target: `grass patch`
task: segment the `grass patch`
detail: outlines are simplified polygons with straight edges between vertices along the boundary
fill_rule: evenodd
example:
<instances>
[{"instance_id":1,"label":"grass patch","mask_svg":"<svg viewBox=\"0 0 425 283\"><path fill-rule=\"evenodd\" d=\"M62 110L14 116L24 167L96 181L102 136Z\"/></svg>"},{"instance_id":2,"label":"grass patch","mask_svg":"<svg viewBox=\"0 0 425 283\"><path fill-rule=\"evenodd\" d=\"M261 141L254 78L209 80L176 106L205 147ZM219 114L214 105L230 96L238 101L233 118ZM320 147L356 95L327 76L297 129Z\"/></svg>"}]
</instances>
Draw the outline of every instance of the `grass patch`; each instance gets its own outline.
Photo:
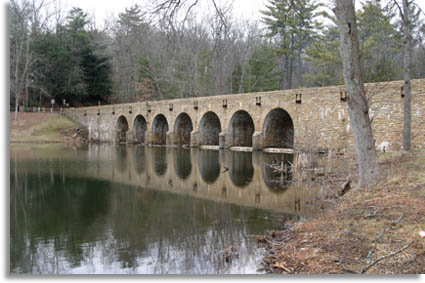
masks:
<instances>
[{"instance_id":1,"label":"grass patch","mask_svg":"<svg viewBox=\"0 0 425 283\"><path fill-rule=\"evenodd\" d=\"M53 142L58 143L65 141L65 136L62 131L73 128L80 127L80 124L62 115L42 113L20 113L18 121L10 120L10 142L15 143L51 143Z\"/></svg>"},{"instance_id":2,"label":"grass patch","mask_svg":"<svg viewBox=\"0 0 425 283\"><path fill-rule=\"evenodd\" d=\"M41 135L46 137L48 138L52 138L60 136L60 131L67 129L72 128L78 127L79 125L77 122L73 121L68 118L64 116L59 116L55 119L49 120L42 124L41 124L39 128L35 128L34 131L37 135Z\"/></svg>"}]
</instances>

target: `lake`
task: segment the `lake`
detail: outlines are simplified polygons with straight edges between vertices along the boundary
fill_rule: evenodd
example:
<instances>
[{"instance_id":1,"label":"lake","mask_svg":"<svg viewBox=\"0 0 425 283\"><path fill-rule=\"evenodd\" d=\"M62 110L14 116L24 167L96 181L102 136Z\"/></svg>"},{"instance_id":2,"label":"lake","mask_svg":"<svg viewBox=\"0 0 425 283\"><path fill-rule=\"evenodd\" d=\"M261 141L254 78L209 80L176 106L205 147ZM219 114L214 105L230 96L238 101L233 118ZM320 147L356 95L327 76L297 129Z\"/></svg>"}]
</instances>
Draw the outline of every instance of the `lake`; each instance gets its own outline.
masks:
<instances>
[{"instance_id":1,"label":"lake","mask_svg":"<svg viewBox=\"0 0 425 283\"><path fill-rule=\"evenodd\" d=\"M318 183L310 182L305 184L295 181L287 165L294 160L294 155L272 154L260 152L242 152L133 146L117 146L106 144L92 144L80 147L73 147L60 144L31 145L13 144L10 149L10 272L14 274L248 274L262 273L261 264L264 251L256 245L256 237L274 229L280 229L287 220L303 221L317 216L324 207L315 202L322 189Z\"/></svg>"}]
</instances>

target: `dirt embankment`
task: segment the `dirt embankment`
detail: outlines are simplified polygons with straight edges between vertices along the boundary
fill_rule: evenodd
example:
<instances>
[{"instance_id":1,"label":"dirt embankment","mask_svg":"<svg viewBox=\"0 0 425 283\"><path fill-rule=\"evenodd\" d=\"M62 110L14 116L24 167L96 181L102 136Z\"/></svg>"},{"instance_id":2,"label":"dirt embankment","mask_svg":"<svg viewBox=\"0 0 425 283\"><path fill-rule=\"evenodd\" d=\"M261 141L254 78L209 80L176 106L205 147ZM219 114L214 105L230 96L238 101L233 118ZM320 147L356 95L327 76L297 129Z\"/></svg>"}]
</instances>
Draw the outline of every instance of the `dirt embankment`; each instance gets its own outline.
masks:
<instances>
[{"instance_id":1,"label":"dirt embankment","mask_svg":"<svg viewBox=\"0 0 425 283\"><path fill-rule=\"evenodd\" d=\"M54 113L42 113L20 112L17 121L14 120L14 113L10 113L10 143L52 143L75 142L78 135L76 137L76 128L81 128L80 124L62 115Z\"/></svg>"},{"instance_id":2,"label":"dirt embankment","mask_svg":"<svg viewBox=\"0 0 425 283\"><path fill-rule=\"evenodd\" d=\"M291 225L285 230L271 232L264 237L257 237L258 242L266 247L269 253L264 260L265 269L273 273L292 273L315 274L345 273L386 274L425 274L425 239L420 237L419 232L425 229L425 150L405 154L397 153L386 153L380 156L381 160L381 168L385 176L382 182L376 187L350 191L338 200L337 205L315 220Z\"/></svg>"}]
</instances>

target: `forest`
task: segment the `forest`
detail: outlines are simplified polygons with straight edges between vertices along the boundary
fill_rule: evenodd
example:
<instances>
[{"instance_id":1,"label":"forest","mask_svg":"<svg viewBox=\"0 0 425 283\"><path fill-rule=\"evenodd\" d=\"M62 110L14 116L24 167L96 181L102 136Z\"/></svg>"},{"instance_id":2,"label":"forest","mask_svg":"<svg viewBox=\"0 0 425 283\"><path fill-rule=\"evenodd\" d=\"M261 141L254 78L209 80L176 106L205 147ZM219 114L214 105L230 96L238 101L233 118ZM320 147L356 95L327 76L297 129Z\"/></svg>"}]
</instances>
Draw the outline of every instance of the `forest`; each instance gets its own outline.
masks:
<instances>
[{"instance_id":1,"label":"forest","mask_svg":"<svg viewBox=\"0 0 425 283\"><path fill-rule=\"evenodd\" d=\"M11 111L17 105L32 107L49 106L52 98L58 105L67 104L77 106L205 96L344 84L343 67L339 49L340 42L337 21L330 8L331 2L307 0L269 0L260 12L261 20L238 19L234 17L232 2L219 3L214 0L206 0L213 8L212 13L200 15L197 0L172 1L168 0L158 1L149 6L139 5L123 8L116 18L110 18L100 27L92 15L76 6L67 11L61 8L60 1L28 0L11 0L9 6L10 75L10 103ZM403 79L403 23L394 0L367 0L357 4L356 13L361 63L365 82L385 81ZM411 78L425 78L425 32L424 13L411 1L409 22L411 61Z\"/></svg>"}]
</instances>

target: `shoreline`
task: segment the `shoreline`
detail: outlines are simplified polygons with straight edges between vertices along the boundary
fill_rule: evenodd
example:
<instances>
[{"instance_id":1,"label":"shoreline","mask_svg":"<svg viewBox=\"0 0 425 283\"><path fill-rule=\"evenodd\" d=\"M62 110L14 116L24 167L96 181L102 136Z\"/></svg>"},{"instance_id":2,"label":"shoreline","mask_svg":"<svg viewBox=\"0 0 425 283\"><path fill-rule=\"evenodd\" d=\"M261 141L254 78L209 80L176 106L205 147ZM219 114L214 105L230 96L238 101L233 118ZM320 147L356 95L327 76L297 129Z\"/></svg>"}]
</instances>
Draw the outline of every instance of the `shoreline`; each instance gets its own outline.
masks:
<instances>
[{"instance_id":1,"label":"shoreline","mask_svg":"<svg viewBox=\"0 0 425 283\"><path fill-rule=\"evenodd\" d=\"M420 237L419 232L425 229L425 150L414 150L409 153L389 153L380 155L380 166L384 176L382 181L375 187L352 190L339 198L335 207L330 208L317 218L305 222L288 225L285 230L272 231L263 237L257 238L257 243L268 251L263 263L264 267L270 273L287 274L425 274L425 239Z\"/></svg>"}]
</instances>

